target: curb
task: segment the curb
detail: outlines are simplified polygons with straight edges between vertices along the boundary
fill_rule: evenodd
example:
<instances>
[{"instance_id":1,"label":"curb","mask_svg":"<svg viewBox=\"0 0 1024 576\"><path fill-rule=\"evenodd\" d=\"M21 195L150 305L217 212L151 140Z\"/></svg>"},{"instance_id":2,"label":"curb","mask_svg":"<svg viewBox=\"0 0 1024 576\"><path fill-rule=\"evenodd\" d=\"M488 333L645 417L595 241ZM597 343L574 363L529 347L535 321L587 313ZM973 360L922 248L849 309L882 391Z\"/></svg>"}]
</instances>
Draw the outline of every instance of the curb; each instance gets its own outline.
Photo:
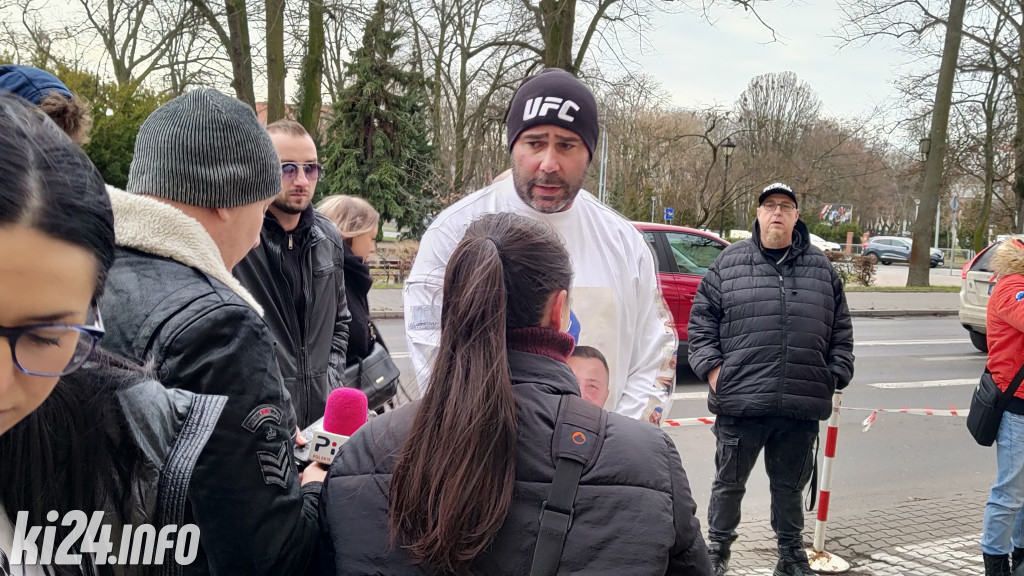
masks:
<instances>
[{"instance_id":1,"label":"curb","mask_svg":"<svg viewBox=\"0 0 1024 576\"><path fill-rule=\"evenodd\" d=\"M958 316L959 310L941 309L901 310L871 309L863 310L850 310L851 317L883 318L898 317L925 317L932 316L939 317ZM401 311L370 311L370 320L380 320L403 319L405 314Z\"/></svg>"},{"instance_id":2,"label":"curb","mask_svg":"<svg viewBox=\"0 0 1024 576\"><path fill-rule=\"evenodd\" d=\"M906 310L867 309L865 310L850 310L851 317L885 318L890 317L920 317L935 316L939 317L956 316L959 314L959 310L940 309Z\"/></svg>"}]
</instances>

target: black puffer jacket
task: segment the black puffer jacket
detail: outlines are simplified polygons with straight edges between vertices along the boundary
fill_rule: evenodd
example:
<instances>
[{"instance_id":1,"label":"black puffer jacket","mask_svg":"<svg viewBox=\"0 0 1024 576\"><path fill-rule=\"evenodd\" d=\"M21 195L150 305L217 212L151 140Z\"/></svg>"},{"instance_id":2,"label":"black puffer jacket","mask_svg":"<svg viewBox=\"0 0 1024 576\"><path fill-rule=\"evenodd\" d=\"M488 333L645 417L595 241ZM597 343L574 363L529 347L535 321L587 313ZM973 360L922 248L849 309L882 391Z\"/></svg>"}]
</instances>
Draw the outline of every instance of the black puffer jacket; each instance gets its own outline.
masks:
<instances>
[{"instance_id":1,"label":"black puffer jacket","mask_svg":"<svg viewBox=\"0 0 1024 576\"><path fill-rule=\"evenodd\" d=\"M319 528L317 515L321 483L311 483L301 488L292 446L296 426L274 353L273 340L258 311L258 305L225 268L215 244L197 221L156 200L111 190L118 250L101 303L106 327L103 347L142 364L152 361L157 377L165 387L228 397L219 421L196 465L189 492L195 523L201 530L200 556L186 574L244 575L274 575L303 574L317 550Z\"/></svg>"},{"instance_id":2,"label":"black puffer jacket","mask_svg":"<svg viewBox=\"0 0 1024 576\"><path fill-rule=\"evenodd\" d=\"M794 231L792 248L780 265L770 261L761 248L759 227L756 221L752 238L730 245L718 257L698 287L688 326L690 365L698 377L705 379L713 368L721 365L716 392L709 393L708 406L713 413L742 417L780 417L807 420L825 420L831 414L831 396L836 388L844 388L853 377L853 336L852 325L841 281L824 254L810 244L806 226L799 220Z\"/></svg>"},{"instance_id":3,"label":"black puffer jacket","mask_svg":"<svg viewBox=\"0 0 1024 576\"><path fill-rule=\"evenodd\" d=\"M332 390L342 385L341 379L346 363L346 353L349 337L349 311L346 302L342 240L334 224L311 207L303 217L311 221L303 241L297 242L283 229L271 213L266 214L259 246L250 251L232 272L264 308L264 318L277 344L276 352L284 383L290 394L299 428L304 428L323 416L327 398ZM305 318L298 318L292 290L282 269L284 254L290 242L300 251L302 292L305 297Z\"/></svg>"},{"instance_id":4,"label":"black puffer jacket","mask_svg":"<svg viewBox=\"0 0 1024 576\"><path fill-rule=\"evenodd\" d=\"M618 576L666 575L710 576L712 572L688 482L677 451L669 437L656 427L609 413L604 446L592 469L583 474L576 498L573 523L566 539L558 573ZM405 550L388 546L388 494L391 471L420 404L415 402L371 420L342 447L325 484L321 506L326 564L323 574L354 575L422 576L436 572L411 564ZM473 562L471 573L493 575L528 575L536 543L542 502L547 499L553 474L552 437L561 394L579 394L575 377L567 365L545 356L512 350L509 355L519 428L514 495L509 514L491 546Z\"/></svg>"}]
</instances>

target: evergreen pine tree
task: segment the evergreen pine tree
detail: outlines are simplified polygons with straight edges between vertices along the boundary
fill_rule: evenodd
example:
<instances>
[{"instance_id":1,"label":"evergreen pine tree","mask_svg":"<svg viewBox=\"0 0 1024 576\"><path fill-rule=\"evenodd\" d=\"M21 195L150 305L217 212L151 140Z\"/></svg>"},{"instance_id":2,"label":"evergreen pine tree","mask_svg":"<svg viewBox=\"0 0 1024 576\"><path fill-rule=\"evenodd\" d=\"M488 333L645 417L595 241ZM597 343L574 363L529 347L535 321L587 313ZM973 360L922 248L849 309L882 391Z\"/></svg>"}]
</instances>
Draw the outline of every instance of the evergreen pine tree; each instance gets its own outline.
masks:
<instances>
[{"instance_id":1,"label":"evergreen pine tree","mask_svg":"<svg viewBox=\"0 0 1024 576\"><path fill-rule=\"evenodd\" d=\"M406 236L419 238L426 229L427 220L441 207L435 189L436 150L430 141L426 113L426 84L422 74L404 69L394 61L402 33L388 27L386 16L388 5L385 0L378 0L373 16L367 24L362 45L346 68L345 85L333 107L334 116L327 130L324 154L326 174L317 191L322 195L344 194L364 197L377 209L383 221L395 220Z\"/></svg>"}]
</instances>

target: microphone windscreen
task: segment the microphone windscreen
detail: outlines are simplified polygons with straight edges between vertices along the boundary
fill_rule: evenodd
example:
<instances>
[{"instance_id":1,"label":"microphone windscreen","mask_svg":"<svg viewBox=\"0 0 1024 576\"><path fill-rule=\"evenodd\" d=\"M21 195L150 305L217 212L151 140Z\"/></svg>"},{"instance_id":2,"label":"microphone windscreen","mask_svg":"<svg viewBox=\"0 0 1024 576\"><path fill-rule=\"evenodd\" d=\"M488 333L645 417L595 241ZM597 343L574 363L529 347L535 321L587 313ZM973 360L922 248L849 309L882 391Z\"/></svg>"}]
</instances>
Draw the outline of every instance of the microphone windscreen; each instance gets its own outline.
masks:
<instances>
[{"instance_id":1,"label":"microphone windscreen","mask_svg":"<svg viewBox=\"0 0 1024 576\"><path fill-rule=\"evenodd\" d=\"M350 436L367 421L368 409L368 401L366 395L360 390L353 388L342 387L331 391L327 401L323 423L323 430L329 433L346 436Z\"/></svg>"}]
</instances>

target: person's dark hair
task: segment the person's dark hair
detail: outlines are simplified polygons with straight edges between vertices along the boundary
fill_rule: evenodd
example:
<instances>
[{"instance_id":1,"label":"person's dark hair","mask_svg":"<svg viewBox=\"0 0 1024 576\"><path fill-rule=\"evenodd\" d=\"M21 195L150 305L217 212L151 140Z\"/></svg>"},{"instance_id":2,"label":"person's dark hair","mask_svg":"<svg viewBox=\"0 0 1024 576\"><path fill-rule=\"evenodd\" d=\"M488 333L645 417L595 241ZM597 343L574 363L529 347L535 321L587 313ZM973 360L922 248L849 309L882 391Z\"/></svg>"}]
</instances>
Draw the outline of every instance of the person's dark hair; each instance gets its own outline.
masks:
<instances>
[{"instance_id":1,"label":"person's dark hair","mask_svg":"<svg viewBox=\"0 0 1024 576\"><path fill-rule=\"evenodd\" d=\"M97 276L94 296L98 298L102 293L107 273L114 260L115 243L113 215L109 198L102 178L85 153L40 110L23 99L9 94L0 94L0 226L25 224L56 239L76 245L93 253L97 261Z\"/></svg>"},{"instance_id":2,"label":"person's dark hair","mask_svg":"<svg viewBox=\"0 0 1024 576\"><path fill-rule=\"evenodd\" d=\"M546 224L513 213L487 215L472 223L448 262L444 280L440 343L427 390L392 474L389 502L389 531L392 543L405 547L415 562L458 574L467 573L471 561L490 544L508 514L513 494L517 425L506 343L506 330L539 325L551 296L570 287L573 274L568 254L557 233Z\"/></svg>"},{"instance_id":3,"label":"person's dark hair","mask_svg":"<svg viewBox=\"0 0 1024 576\"><path fill-rule=\"evenodd\" d=\"M80 369L63 377L40 407L0 436L0 502L13 525L18 511L28 511L29 525L46 526L45 515L55 509L62 515L72 510L81 510L90 515L105 504L115 506L113 511L120 521L128 521L131 503L137 500L130 485L136 469L143 465L142 455L130 435L120 430L124 415L115 395L117 391L148 378L146 371L120 358L97 349L90 360ZM81 574L83 569L76 566L52 566L60 574ZM95 574L114 574L107 566L87 566L85 572ZM57 543L72 529L57 525Z\"/></svg>"},{"instance_id":4,"label":"person's dark hair","mask_svg":"<svg viewBox=\"0 0 1024 576\"><path fill-rule=\"evenodd\" d=\"M603 365L606 371L609 371L608 363L604 355L596 348L589 346L576 346L570 357L576 357L588 359L595 359L600 361Z\"/></svg>"}]
</instances>

